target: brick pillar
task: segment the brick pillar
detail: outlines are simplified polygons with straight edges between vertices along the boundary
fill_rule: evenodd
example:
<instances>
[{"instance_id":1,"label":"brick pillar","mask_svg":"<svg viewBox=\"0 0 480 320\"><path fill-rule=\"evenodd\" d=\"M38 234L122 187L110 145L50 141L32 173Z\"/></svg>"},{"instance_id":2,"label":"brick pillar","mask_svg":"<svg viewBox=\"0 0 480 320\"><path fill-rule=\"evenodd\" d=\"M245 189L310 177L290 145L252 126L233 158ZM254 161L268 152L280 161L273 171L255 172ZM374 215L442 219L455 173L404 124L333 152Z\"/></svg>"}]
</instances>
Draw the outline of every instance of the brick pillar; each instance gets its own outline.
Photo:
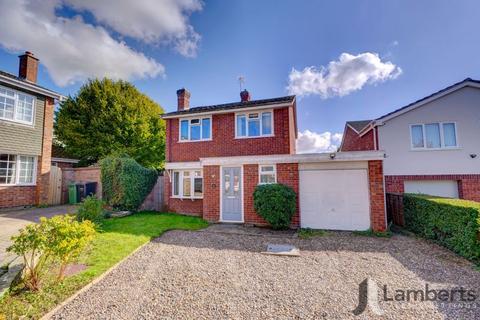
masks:
<instances>
[{"instance_id":1,"label":"brick pillar","mask_svg":"<svg viewBox=\"0 0 480 320\"><path fill-rule=\"evenodd\" d=\"M295 228L299 227L300 223L299 206L299 178L298 163L283 163L281 164L277 164L276 168L277 170L277 182L286 185L290 187L294 190L297 195L296 212L292 220L291 226Z\"/></svg>"},{"instance_id":2,"label":"brick pillar","mask_svg":"<svg viewBox=\"0 0 480 320\"><path fill-rule=\"evenodd\" d=\"M45 102L44 117L43 130L42 153L40 157L38 157L37 172L37 182L35 202L37 205L42 204L46 204L48 200L49 184L51 164L52 141L53 129L54 103L54 99L46 96Z\"/></svg>"},{"instance_id":3,"label":"brick pillar","mask_svg":"<svg viewBox=\"0 0 480 320\"><path fill-rule=\"evenodd\" d=\"M204 189L203 204L203 218L208 221L213 222L218 222L220 219L220 166L204 166L203 169Z\"/></svg>"},{"instance_id":4,"label":"brick pillar","mask_svg":"<svg viewBox=\"0 0 480 320\"><path fill-rule=\"evenodd\" d=\"M370 206L371 228L375 231L385 231L386 229L385 201L385 196L383 184L383 165L381 160L376 160L372 161L368 161L369 189L370 189Z\"/></svg>"}]
</instances>

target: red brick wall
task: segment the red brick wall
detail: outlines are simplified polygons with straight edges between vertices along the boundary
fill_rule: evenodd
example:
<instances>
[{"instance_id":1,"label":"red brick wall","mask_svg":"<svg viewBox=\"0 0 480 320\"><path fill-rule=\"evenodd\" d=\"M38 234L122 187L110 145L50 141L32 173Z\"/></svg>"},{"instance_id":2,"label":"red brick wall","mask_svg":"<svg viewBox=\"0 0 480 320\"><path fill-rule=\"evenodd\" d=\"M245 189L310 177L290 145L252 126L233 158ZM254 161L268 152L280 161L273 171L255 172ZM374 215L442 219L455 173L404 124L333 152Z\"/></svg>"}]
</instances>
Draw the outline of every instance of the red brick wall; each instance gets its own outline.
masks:
<instances>
[{"instance_id":1,"label":"red brick wall","mask_svg":"<svg viewBox=\"0 0 480 320\"><path fill-rule=\"evenodd\" d=\"M203 170L204 184L203 214L203 218L208 221L215 222L220 220L220 166L204 166Z\"/></svg>"},{"instance_id":2,"label":"red brick wall","mask_svg":"<svg viewBox=\"0 0 480 320\"><path fill-rule=\"evenodd\" d=\"M97 191L96 196L101 199L102 195L101 172L100 167L82 167L80 168L68 168L62 169L62 202L67 204L68 200L68 186L73 183L97 182Z\"/></svg>"},{"instance_id":3,"label":"red brick wall","mask_svg":"<svg viewBox=\"0 0 480 320\"><path fill-rule=\"evenodd\" d=\"M247 164L243 166L243 176L244 198L244 221L246 224L261 225L267 225L267 222L262 218L255 212L254 207L253 195L255 188L259 183L258 168L258 164Z\"/></svg>"},{"instance_id":4,"label":"red brick wall","mask_svg":"<svg viewBox=\"0 0 480 320\"><path fill-rule=\"evenodd\" d=\"M383 175L383 168L381 160L376 160L372 161L368 161L369 190L370 192L370 206L371 228L375 231L386 231L385 199Z\"/></svg>"},{"instance_id":5,"label":"red brick wall","mask_svg":"<svg viewBox=\"0 0 480 320\"><path fill-rule=\"evenodd\" d=\"M374 150L374 137L373 130L371 130L363 136L358 135L355 131L348 126L347 125L344 133L343 142L342 146L341 151L357 151L370 150Z\"/></svg>"},{"instance_id":6,"label":"red brick wall","mask_svg":"<svg viewBox=\"0 0 480 320\"><path fill-rule=\"evenodd\" d=\"M55 165L63 170L64 169L73 168L73 163L63 162L58 162L52 161L52 167L54 162L55 164Z\"/></svg>"},{"instance_id":7,"label":"red brick wall","mask_svg":"<svg viewBox=\"0 0 480 320\"><path fill-rule=\"evenodd\" d=\"M35 205L36 186L0 186L0 208L16 207L25 206L30 206Z\"/></svg>"},{"instance_id":8,"label":"red brick wall","mask_svg":"<svg viewBox=\"0 0 480 320\"><path fill-rule=\"evenodd\" d=\"M292 220L292 227L299 227L300 223L299 198L299 178L298 163L284 163L282 164L277 164L277 182L288 186L292 188L296 192L297 196L297 210Z\"/></svg>"},{"instance_id":9,"label":"red brick wall","mask_svg":"<svg viewBox=\"0 0 480 320\"><path fill-rule=\"evenodd\" d=\"M222 114L212 116L212 141L198 142L178 142L179 138L179 119L167 119L166 152L166 158L168 162L198 161L200 157L236 156L249 155L288 154L296 152L290 143L291 135L289 131L289 108L280 108L274 110L274 137L243 139L235 139L235 120L234 113Z\"/></svg>"},{"instance_id":10,"label":"red brick wall","mask_svg":"<svg viewBox=\"0 0 480 320\"><path fill-rule=\"evenodd\" d=\"M195 199L193 200L189 199L185 199L171 198L172 185L170 181L170 178L167 173L165 176L164 191L165 209L170 212L174 212L184 214L198 216L202 216L203 206L203 199Z\"/></svg>"},{"instance_id":11,"label":"red brick wall","mask_svg":"<svg viewBox=\"0 0 480 320\"><path fill-rule=\"evenodd\" d=\"M458 182L459 198L469 200L480 202L480 174L466 174L464 175L407 175L385 176L385 186L386 192L395 193L404 193L404 181L413 180L454 180Z\"/></svg>"},{"instance_id":12,"label":"red brick wall","mask_svg":"<svg viewBox=\"0 0 480 320\"><path fill-rule=\"evenodd\" d=\"M52 98L46 97L45 101L44 120L43 130L42 153L40 157L38 157L37 174L37 185L35 199L35 204L46 204L48 201L49 185L51 162L53 127L54 106L54 102Z\"/></svg>"}]
</instances>

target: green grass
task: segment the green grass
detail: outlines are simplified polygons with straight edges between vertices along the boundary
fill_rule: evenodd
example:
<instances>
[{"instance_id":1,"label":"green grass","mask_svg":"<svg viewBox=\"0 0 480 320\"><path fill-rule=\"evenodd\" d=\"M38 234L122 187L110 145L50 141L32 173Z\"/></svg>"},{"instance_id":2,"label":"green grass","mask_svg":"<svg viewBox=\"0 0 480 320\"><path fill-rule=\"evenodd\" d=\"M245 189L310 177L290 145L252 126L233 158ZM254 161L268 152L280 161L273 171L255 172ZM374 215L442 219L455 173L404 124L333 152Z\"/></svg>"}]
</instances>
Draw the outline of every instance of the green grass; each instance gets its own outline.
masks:
<instances>
[{"instance_id":1,"label":"green grass","mask_svg":"<svg viewBox=\"0 0 480 320\"><path fill-rule=\"evenodd\" d=\"M36 320L60 303L127 256L133 251L153 238L159 236L166 231L175 229L186 230L198 230L206 227L209 223L199 218L168 213L142 212L127 217L104 220L89 250L82 255L79 262L87 265L87 269L77 274L67 278L62 283L57 283L53 280L56 269L55 265L50 266L41 291L37 292L31 292L24 289L22 285L17 285L0 300L0 318L15 319L22 317Z\"/></svg>"},{"instance_id":2,"label":"green grass","mask_svg":"<svg viewBox=\"0 0 480 320\"><path fill-rule=\"evenodd\" d=\"M307 228L303 228L299 230L298 233L299 238L304 239L309 239L314 237L323 236L328 234L328 232L324 230L320 230Z\"/></svg>"},{"instance_id":3,"label":"green grass","mask_svg":"<svg viewBox=\"0 0 480 320\"><path fill-rule=\"evenodd\" d=\"M389 238L392 236L392 232L388 229L389 230L381 232L377 231L374 231L371 229L367 229L369 230L361 231L353 231L353 234L360 236L378 237L383 238Z\"/></svg>"}]
</instances>

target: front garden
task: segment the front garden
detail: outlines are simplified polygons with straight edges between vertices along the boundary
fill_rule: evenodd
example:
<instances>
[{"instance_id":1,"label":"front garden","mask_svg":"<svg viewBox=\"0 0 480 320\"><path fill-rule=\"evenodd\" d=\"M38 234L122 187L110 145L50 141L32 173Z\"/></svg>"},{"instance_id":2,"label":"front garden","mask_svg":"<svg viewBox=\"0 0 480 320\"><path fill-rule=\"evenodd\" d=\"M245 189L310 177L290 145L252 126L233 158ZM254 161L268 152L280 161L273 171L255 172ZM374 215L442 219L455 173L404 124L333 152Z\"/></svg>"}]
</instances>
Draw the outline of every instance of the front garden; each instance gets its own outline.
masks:
<instances>
[{"instance_id":1,"label":"front garden","mask_svg":"<svg viewBox=\"0 0 480 320\"><path fill-rule=\"evenodd\" d=\"M37 319L96 278L127 256L140 246L159 236L166 231L175 229L184 230L196 230L206 227L207 223L199 218L168 213L148 212L140 212L127 217L107 219L98 224L98 229L90 245L78 258L74 265L85 267L85 269L71 276L67 275L63 281L57 281L59 263L52 263L47 266L42 279L42 287L37 291L28 290L24 283L17 283L0 301L0 318L15 319L22 317Z\"/></svg>"}]
</instances>

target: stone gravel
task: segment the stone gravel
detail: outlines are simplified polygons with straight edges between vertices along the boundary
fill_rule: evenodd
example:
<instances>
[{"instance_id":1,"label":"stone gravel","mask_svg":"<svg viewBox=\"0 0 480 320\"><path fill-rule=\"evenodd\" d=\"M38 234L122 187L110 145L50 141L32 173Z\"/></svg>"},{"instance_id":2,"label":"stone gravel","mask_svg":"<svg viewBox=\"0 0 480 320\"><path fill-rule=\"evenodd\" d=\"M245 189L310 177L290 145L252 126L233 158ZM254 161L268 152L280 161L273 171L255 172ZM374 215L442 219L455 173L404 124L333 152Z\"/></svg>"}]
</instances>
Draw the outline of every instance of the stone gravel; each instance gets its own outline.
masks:
<instances>
[{"instance_id":1,"label":"stone gravel","mask_svg":"<svg viewBox=\"0 0 480 320\"><path fill-rule=\"evenodd\" d=\"M351 319L480 319L480 305L473 303L444 303L428 301L393 302L384 300L383 286L387 285L389 297L397 289L424 290L426 282L431 288L446 289L462 287L475 290L480 294L480 272L475 270L472 264L443 248L420 239L398 235L388 239L360 236L344 232L333 232L325 236L303 240L290 233L275 233L241 227L224 229L219 225L200 231L170 231L143 247L97 283L64 306L53 315L53 319ZM378 284L379 305L385 314L377 315L369 309L356 317L352 311L357 307L359 300L359 284L369 276ZM301 257L282 257L262 254L268 244L295 244L301 251Z\"/></svg>"}]
</instances>

